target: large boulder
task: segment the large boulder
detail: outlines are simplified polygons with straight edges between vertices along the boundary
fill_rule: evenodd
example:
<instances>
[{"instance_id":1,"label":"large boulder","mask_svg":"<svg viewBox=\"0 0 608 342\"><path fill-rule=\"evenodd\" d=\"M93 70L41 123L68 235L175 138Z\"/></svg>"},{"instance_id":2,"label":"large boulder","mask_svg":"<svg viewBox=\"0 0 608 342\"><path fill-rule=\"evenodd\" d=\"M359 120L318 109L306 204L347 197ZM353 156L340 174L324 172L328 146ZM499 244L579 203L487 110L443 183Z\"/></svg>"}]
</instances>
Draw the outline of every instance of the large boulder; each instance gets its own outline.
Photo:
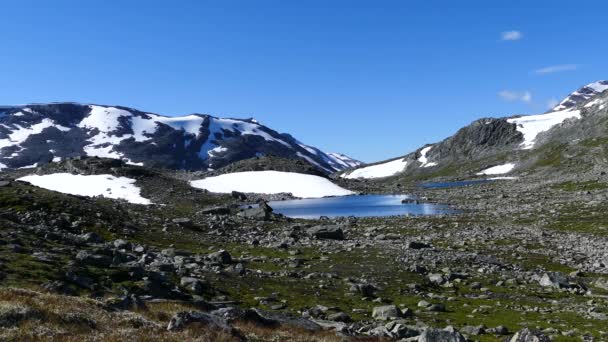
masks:
<instances>
[{"instance_id":1,"label":"large boulder","mask_svg":"<svg viewBox=\"0 0 608 342\"><path fill-rule=\"evenodd\" d=\"M510 340L510 342L549 342L552 340L547 336L541 332L537 330L532 330L525 328L516 333Z\"/></svg>"},{"instance_id":2,"label":"large boulder","mask_svg":"<svg viewBox=\"0 0 608 342\"><path fill-rule=\"evenodd\" d=\"M466 340L462 334L455 330L451 327L447 327L446 329L428 329L423 332L418 339L418 342L466 342Z\"/></svg>"},{"instance_id":3,"label":"large boulder","mask_svg":"<svg viewBox=\"0 0 608 342\"><path fill-rule=\"evenodd\" d=\"M561 288L569 288L570 284L567 277L562 274L563 273L557 272L549 272L544 274L539 281L539 285L546 287L551 287L560 289Z\"/></svg>"},{"instance_id":4,"label":"large boulder","mask_svg":"<svg viewBox=\"0 0 608 342\"><path fill-rule=\"evenodd\" d=\"M374 307L372 313L372 317L376 319L383 320L393 319L400 318L401 316L401 312L397 306L393 305L384 305L386 306L382 306Z\"/></svg>"},{"instance_id":5,"label":"large boulder","mask_svg":"<svg viewBox=\"0 0 608 342\"><path fill-rule=\"evenodd\" d=\"M108 256L99 254L94 254L90 252L85 250L80 250L76 256L76 260L83 264L88 265L99 267L109 267L112 263L112 258Z\"/></svg>"},{"instance_id":6,"label":"large boulder","mask_svg":"<svg viewBox=\"0 0 608 342\"><path fill-rule=\"evenodd\" d=\"M336 225L319 225L308 229L307 232L309 235L317 239L325 239L342 240L344 239L344 235L343 231L340 226Z\"/></svg>"},{"instance_id":7,"label":"large boulder","mask_svg":"<svg viewBox=\"0 0 608 342\"><path fill-rule=\"evenodd\" d=\"M267 322L276 322L277 324L290 326L297 329L301 329L309 331L317 331L321 330L321 326L313 321L300 317L294 316L286 313L278 312L273 312L265 311L255 308L251 310L253 311L262 319Z\"/></svg>"},{"instance_id":8,"label":"large boulder","mask_svg":"<svg viewBox=\"0 0 608 342\"><path fill-rule=\"evenodd\" d=\"M245 209L238 214L240 216L251 219L258 220L270 220L273 216L273 210L267 203L263 202L258 205L258 206L253 208Z\"/></svg>"},{"instance_id":9,"label":"large boulder","mask_svg":"<svg viewBox=\"0 0 608 342\"><path fill-rule=\"evenodd\" d=\"M202 325L209 329L222 331L235 336L239 336L239 333L232 327L224 319L214 315L201 312L191 311L189 312L179 312L172 317L167 327L167 331L178 331L183 329L189 325L194 324Z\"/></svg>"},{"instance_id":10,"label":"large boulder","mask_svg":"<svg viewBox=\"0 0 608 342\"><path fill-rule=\"evenodd\" d=\"M207 257L211 262L219 264L230 264L232 261L231 255L225 250L220 250L217 252L212 253L208 255L207 256Z\"/></svg>"},{"instance_id":11,"label":"large boulder","mask_svg":"<svg viewBox=\"0 0 608 342\"><path fill-rule=\"evenodd\" d=\"M375 297L375 292L376 294L377 289L374 285L370 284L361 283L357 283L355 284L351 284L349 291L352 293L359 294L364 297Z\"/></svg>"},{"instance_id":12,"label":"large boulder","mask_svg":"<svg viewBox=\"0 0 608 342\"><path fill-rule=\"evenodd\" d=\"M180 280L180 286L184 287L185 288L189 291L193 293L199 295L203 293L205 289L209 287L208 283L200 279L191 277L182 277Z\"/></svg>"}]
</instances>

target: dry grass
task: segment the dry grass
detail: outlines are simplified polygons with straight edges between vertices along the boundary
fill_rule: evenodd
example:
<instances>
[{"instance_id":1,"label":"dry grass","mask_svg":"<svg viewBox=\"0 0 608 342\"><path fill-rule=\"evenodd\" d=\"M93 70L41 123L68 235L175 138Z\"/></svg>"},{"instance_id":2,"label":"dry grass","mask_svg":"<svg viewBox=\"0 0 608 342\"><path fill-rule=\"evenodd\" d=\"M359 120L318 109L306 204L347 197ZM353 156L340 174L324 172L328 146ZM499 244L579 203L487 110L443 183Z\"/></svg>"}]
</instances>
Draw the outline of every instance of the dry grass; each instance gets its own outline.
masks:
<instances>
[{"instance_id":1,"label":"dry grass","mask_svg":"<svg viewBox=\"0 0 608 342\"><path fill-rule=\"evenodd\" d=\"M240 341L226 332L211 330L203 326L192 324L182 331L170 332L166 330L169 319L178 311L193 310L190 306L179 303L152 303L145 309L140 309L136 312L126 311L110 311L101 301L80 297L74 297L43 293L30 290L11 288L0 288L0 341L66 341L70 342L95 341L199 341L219 342ZM241 334L251 341L302 342L308 341L329 342L344 341L331 332L320 332L314 333L292 327L264 328L251 323L239 322L234 325Z\"/></svg>"}]
</instances>

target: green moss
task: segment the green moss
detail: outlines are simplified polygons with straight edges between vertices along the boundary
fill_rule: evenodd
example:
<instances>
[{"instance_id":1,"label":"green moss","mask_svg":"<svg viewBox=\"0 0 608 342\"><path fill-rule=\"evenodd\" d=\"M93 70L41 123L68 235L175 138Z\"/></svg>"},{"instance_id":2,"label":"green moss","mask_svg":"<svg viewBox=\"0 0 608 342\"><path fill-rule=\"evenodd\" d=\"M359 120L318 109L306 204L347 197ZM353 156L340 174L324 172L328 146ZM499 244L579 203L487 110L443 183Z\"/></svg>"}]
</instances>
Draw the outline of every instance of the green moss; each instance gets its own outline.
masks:
<instances>
[{"instance_id":1,"label":"green moss","mask_svg":"<svg viewBox=\"0 0 608 342\"><path fill-rule=\"evenodd\" d=\"M596 180L592 181L578 182L570 181L564 182L552 185L552 188L565 191L588 191L606 189L608 188L608 184L604 183L603 183Z\"/></svg>"}]
</instances>

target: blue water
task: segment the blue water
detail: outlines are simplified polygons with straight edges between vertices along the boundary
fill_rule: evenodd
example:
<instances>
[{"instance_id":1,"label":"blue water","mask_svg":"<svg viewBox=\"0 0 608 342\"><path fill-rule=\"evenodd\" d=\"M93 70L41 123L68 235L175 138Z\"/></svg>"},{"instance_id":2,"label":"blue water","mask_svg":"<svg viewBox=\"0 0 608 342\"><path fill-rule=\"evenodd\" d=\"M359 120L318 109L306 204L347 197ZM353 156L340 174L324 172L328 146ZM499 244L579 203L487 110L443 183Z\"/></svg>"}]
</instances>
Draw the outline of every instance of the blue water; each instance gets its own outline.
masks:
<instances>
[{"instance_id":1,"label":"blue water","mask_svg":"<svg viewBox=\"0 0 608 342\"><path fill-rule=\"evenodd\" d=\"M289 217L295 218L314 219L324 216L332 218L353 216L358 217L378 217L400 215L435 215L455 213L456 211L444 205L425 203L416 204L412 203L402 204L401 200L413 197L405 195L363 195L359 196L349 196L313 199L304 199L280 201L272 201L268 203L273 209L275 213L279 213Z\"/></svg>"},{"instance_id":2,"label":"blue water","mask_svg":"<svg viewBox=\"0 0 608 342\"><path fill-rule=\"evenodd\" d=\"M495 181L496 180L484 179L479 179L477 180L456 181L448 182L438 182L424 183L420 185L420 187L429 189L440 188L460 187L479 184L482 184Z\"/></svg>"}]
</instances>

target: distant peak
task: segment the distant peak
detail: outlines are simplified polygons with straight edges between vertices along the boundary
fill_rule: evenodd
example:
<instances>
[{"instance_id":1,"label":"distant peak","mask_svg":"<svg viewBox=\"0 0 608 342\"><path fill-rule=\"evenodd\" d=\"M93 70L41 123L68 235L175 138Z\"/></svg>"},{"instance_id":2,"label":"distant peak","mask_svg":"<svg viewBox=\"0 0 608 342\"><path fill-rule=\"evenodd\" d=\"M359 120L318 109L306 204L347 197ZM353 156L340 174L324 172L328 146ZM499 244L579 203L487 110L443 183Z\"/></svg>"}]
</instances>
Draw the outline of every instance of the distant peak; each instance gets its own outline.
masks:
<instances>
[{"instance_id":1,"label":"distant peak","mask_svg":"<svg viewBox=\"0 0 608 342\"><path fill-rule=\"evenodd\" d=\"M582 87L576 91L572 93L565 98L555 107L550 111L561 111L573 108L608 89L608 81L604 80L600 80L595 82L588 84Z\"/></svg>"}]
</instances>

